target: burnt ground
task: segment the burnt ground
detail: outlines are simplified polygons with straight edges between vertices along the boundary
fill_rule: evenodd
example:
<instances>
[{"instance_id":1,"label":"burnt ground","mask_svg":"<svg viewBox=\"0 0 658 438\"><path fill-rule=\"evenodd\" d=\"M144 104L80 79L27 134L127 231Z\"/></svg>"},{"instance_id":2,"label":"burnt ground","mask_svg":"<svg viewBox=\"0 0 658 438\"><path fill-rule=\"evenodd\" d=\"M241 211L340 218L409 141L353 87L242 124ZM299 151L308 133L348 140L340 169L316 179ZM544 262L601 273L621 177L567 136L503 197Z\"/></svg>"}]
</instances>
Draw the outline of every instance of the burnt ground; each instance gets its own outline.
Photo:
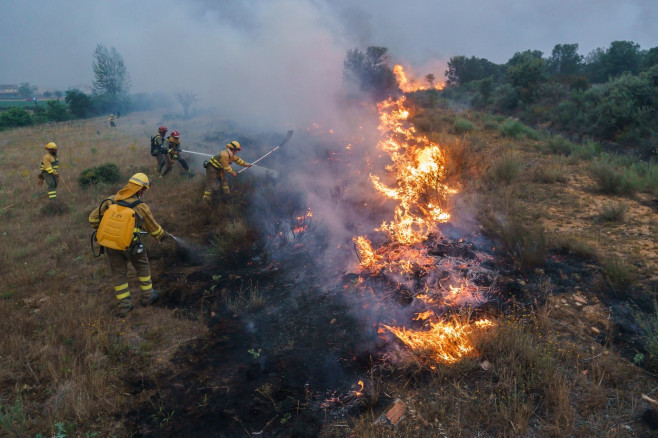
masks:
<instances>
[{"instance_id":1,"label":"burnt ground","mask_svg":"<svg viewBox=\"0 0 658 438\"><path fill-rule=\"evenodd\" d=\"M410 290L380 275L345 274L332 277L318 271L307 254L299 252L278 263L245 263L241 269L227 269L216 263L190 267L195 261L180 253L167 281L176 286L167 293L164 305L180 309L185 317L202 317L207 320L209 335L182 346L173 357L171 367L153 379L127 373L135 397L146 401L128 415L127 422L135 436L194 437L269 436L317 436L326 422L358 415L366 407L381 410L391 400L383 398L366 402L360 398L367 391L368 372L390 358L387 345L397 341L376 331L381 324L393 324L412 311L422 311ZM502 258L493 258L486 264L488 275L478 277L482 287L489 289L488 298L477 311L498 314L546 302L550 296L567 296L571 294L596 295L603 305L610 308L613 326L608 328L603 320L590 323L600 329L594 340L602 345L612 346L629 359L642 349L637 328L624 300L602 287L600 269L594 261L571 254L550 253L544 266L529 273L514 272ZM472 261L478 252L492 247L491 242L481 236L455 240L442 236L434 236L426 243L436 259L455 257ZM402 323L420 326L410 319ZM387 312L389 306L403 311ZM355 287L362 278L364 287ZM364 390L358 381L367 382ZM368 294L377 294L374 301Z\"/></svg>"},{"instance_id":2,"label":"burnt ground","mask_svg":"<svg viewBox=\"0 0 658 438\"><path fill-rule=\"evenodd\" d=\"M196 308L208 314L209 337L194 341L179 350L172 361L175 372L167 372L151 382L136 378L133 384L135 396L146 390L154 393L141 409L130 414L135 436L243 436L262 431L268 436L317 436L327 413L321 406L325 401L337 395L348 396L370 367L370 355L376 356L377 344L365 340L363 333L369 332L366 323L351 316L348 306L337 292L321 292L311 279L292 278L283 274L284 269L253 265L237 274L235 268L227 273L217 266L204 266L190 274L173 273L172 282L186 285L168 297L167 305L191 309ZM228 306L227 302L236 303L241 292L255 284L259 285L258 293L266 300L259 306Z\"/></svg>"}]
</instances>

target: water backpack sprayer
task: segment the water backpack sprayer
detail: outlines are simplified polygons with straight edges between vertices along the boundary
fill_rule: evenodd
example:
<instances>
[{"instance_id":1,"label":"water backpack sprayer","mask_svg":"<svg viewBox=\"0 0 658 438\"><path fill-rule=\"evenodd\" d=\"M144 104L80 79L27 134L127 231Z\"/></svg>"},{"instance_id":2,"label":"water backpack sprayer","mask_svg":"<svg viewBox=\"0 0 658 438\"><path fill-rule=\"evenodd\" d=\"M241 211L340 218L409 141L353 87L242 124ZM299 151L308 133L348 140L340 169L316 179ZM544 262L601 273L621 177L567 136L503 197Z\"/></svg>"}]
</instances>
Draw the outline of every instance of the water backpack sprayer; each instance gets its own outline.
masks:
<instances>
[{"instance_id":1,"label":"water backpack sprayer","mask_svg":"<svg viewBox=\"0 0 658 438\"><path fill-rule=\"evenodd\" d=\"M115 203L110 199L106 199L99 205L99 216L101 219L98 229L93 232L91 236L91 246L92 252L95 257L102 255L105 247L117 250L124 251L134 245L138 254L142 252L144 248L141 242L140 234L145 234L135 227L135 212L134 207L141 203L141 199L131 203L123 201L118 201ZM103 205L107 202L111 203L104 213L101 212ZM98 243L100 249L96 253L94 242Z\"/></svg>"}]
</instances>

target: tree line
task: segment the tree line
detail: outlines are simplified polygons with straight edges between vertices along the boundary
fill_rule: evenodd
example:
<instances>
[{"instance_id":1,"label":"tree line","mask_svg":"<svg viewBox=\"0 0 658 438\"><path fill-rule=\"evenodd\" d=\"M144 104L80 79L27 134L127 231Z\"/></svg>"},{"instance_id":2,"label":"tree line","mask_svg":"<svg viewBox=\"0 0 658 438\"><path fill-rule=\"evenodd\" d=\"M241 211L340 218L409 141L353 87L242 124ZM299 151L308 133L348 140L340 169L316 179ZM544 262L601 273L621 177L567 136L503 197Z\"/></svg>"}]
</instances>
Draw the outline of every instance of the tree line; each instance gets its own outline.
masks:
<instances>
[{"instance_id":1,"label":"tree line","mask_svg":"<svg viewBox=\"0 0 658 438\"><path fill-rule=\"evenodd\" d=\"M538 49L515 53L505 64L496 64L484 58L461 56L450 57L445 73L446 87L440 91L430 89L414 93L416 102L425 105L436 105L439 97L465 106L515 117L529 124L540 125L576 138L590 138L636 149L646 156L655 155L658 121L658 47L643 51L638 44L630 41L613 41L607 49L597 48L585 56L578 53L578 44L556 44L548 58ZM387 49L383 47L370 47L363 51L356 49L348 51L344 64L343 76L346 83L376 100L401 93L388 60ZM428 82L435 78L431 74L426 76Z\"/></svg>"},{"instance_id":2,"label":"tree line","mask_svg":"<svg viewBox=\"0 0 658 438\"><path fill-rule=\"evenodd\" d=\"M108 48L100 43L96 46L93 56L92 68L94 73L94 79L92 85L93 94L89 95L78 89L69 89L63 95L61 91L54 92L57 99L47 100L44 105L34 98L34 104L29 109L13 106L0 114L0 129L26 126L53 121L57 122L83 118L112 113L151 109L168 101L164 96L152 95L144 93L129 95L131 81L123 59L114 47ZM34 95L36 88L28 83L22 83L18 90L18 94L23 97L29 97ZM64 96L63 102L59 99Z\"/></svg>"},{"instance_id":3,"label":"tree line","mask_svg":"<svg viewBox=\"0 0 658 438\"><path fill-rule=\"evenodd\" d=\"M445 74L447 86L442 93L444 97L466 103L477 109L491 111L517 117L528 124L539 124L575 137L586 137L638 149L647 156L655 153L658 119L658 47L643 51L638 44L630 41L613 41L607 49L597 48L585 56L578 53L578 44L555 44L550 56L544 57L542 51L530 50L515 53L505 64L495 64L483 58L459 56L451 57Z\"/></svg>"}]
</instances>

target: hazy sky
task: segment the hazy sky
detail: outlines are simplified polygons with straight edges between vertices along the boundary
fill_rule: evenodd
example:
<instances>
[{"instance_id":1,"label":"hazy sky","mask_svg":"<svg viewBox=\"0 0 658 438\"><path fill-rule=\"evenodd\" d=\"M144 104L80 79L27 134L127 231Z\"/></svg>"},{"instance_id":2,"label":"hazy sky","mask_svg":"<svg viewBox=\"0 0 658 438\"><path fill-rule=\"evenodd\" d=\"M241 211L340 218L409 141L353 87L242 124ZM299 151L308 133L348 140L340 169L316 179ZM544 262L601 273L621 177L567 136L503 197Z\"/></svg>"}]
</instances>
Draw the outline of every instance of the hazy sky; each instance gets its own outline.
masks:
<instances>
[{"instance_id":1,"label":"hazy sky","mask_svg":"<svg viewBox=\"0 0 658 438\"><path fill-rule=\"evenodd\" d=\"M0 0L0 84L15 84L28 82L42 89L65 89L92 84L92 54L97 43L116 48L123 57L131 78L133 92L171 91L184 88L197 92L205 104L217 103L225 108L230 105L236 114L271 115L274 122L289 122L329 105L341 83L342 65L346 50L376 45L387 47L393 61L402 63L421 76L433 72L438 80L443 78L447 59L456 55L484 57L495 63L504 63L517 51L536 49L549 56L554 44L578 43L583 56L598 47L607 48L613 40L635 41L645 50L658 45L658 1L654 0L487 0L409 0L405 1L375 0L122 0L102 1L80 0Z\"/></svg>"}]
</instances>

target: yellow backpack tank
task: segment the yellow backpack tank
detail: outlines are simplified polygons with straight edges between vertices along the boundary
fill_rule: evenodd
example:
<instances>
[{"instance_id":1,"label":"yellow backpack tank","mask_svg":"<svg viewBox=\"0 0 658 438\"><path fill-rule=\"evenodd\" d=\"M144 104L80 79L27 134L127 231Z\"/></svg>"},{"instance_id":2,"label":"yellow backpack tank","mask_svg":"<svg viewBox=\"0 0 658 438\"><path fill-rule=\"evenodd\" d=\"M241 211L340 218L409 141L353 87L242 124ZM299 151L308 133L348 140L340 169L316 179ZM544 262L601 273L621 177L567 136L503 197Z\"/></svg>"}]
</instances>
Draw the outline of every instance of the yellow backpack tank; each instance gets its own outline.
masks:
<instances>
[{"instance_id":1,"label":"yellow backpack tank","mask_svg":"<svg viewBox=\"0 0 658 438\"><path fill-rule=\"evenodd\" d=\"M134 207L142 202L138 200L132 203L128 203L124 201L120 201L111 204L103 214L96 234L96 239L101 246L123 251L129 248L134 239L135 227L135 212ZM102 203L109 201L110 200L106 200Z\"/></svg>"}]
</instances>

